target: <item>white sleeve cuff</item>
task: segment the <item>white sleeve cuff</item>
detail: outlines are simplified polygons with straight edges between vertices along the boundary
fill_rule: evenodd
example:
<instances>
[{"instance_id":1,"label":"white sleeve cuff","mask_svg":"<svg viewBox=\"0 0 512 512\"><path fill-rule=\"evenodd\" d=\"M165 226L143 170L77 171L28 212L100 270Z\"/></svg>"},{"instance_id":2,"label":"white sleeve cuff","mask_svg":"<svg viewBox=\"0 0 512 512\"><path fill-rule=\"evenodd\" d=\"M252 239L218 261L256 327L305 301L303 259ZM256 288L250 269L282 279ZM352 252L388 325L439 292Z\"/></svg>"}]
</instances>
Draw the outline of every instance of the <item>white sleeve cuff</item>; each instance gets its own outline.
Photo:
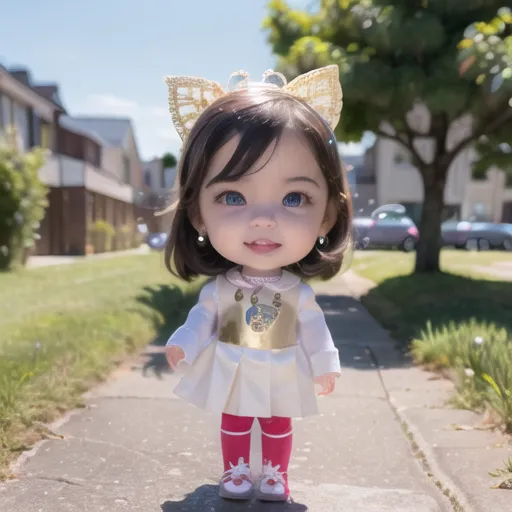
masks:
<instances>
[{"instance_id":1,"label":"white sleeve cuff","mask_svg":"<svg viewBox=\"0 0 512 512\"><path fill-rule=\"evenodd\" d=\"M188 327L180 326L173 334L166 343L166 346L179 346L184 351L185 355L184 362L191 365L198 355L198 346L196 333Z\"/></svg>"},{"instance_id":2,"label":"white sleeve cuff","mask_svg":"<svg viewBox=\"0 0 512 512\"><path fill-rule=\"evenodd\" d=\"M341 374L341 368L339 358L339 353L337 349L330 350L324 350L311 354L310 359L314 377L318 377L330 373Z\"/></svg>"}]
</instances>

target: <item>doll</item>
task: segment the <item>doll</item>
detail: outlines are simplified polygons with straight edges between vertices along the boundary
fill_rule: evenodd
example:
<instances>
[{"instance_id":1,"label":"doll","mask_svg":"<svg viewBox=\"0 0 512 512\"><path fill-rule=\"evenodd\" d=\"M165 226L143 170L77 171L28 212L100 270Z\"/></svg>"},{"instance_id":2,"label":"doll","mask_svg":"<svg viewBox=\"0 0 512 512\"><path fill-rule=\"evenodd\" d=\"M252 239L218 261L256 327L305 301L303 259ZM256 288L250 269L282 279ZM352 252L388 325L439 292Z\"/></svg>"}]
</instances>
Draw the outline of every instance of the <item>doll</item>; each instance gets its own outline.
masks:
<instances>
[{"instance_id":1,"label":"doll","mask_svg":"<svg viewBox=\"0 0 512 512\"><path fill-rule=\"evenodd\" d=\"M339 356L312 288L303 280L314 277L331 278L339 271L350 238L351 206L346 175L341 164L333 132L343 105L338 66L329 66L304 74L287 84L283 75L268 70L260 83L251 83L243 72L234 73L229 81L236 86L227 92L217 83L198 78L167 77L170 110L177 131L184 140L177 181L178 196L165 255L166 266L172 273L187 281L200 275L212 277L203 287L183 326L177 329L166 344L166 356L172 370L181 362L185 364L184 375L173 392L184 400L207 411L221 415L221 442L224 466L219 493L223 498L248 499L254 494L263 501L285 501L289 499L288 467L292 446L292 418L318 414L316 384L321 386L320 396L330 394L340 373ZM256 481L251 478L249 455L251 428L256 417L262 429L263 472Z\"/></svg>"}]
</instances>

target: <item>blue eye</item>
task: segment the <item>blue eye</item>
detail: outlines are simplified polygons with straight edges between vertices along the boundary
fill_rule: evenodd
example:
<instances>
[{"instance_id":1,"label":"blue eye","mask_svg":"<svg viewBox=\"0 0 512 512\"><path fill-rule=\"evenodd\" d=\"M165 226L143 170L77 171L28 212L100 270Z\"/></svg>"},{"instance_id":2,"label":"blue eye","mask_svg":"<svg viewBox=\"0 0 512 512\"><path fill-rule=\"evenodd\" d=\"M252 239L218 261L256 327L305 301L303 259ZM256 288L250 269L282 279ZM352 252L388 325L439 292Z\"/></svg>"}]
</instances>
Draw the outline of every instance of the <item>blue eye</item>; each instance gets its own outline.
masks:
<instances>
[{"instance_id":1,"label":"blue eye","mask_svg":"<svg viewBox=\"0 0 512 512\"><path fill-rule=\"evenodd\" d=\"M289 207L296 207L300 206L303 202L304 194L296 192L293 192L286 195L283 200L283 205Z\"/></svg>"},{"instance_id":2,"label":"blue eye","mask_svg":"<svg viewBox=\"0 0 512 512\"><path fill-rule=\"evenodd\" d=\"M223 193L222 201L224 204L232 206L241 206L246 204L245 198L239 193L237 192L228 192L224 194Z\"/></svg>"}]
</instances>

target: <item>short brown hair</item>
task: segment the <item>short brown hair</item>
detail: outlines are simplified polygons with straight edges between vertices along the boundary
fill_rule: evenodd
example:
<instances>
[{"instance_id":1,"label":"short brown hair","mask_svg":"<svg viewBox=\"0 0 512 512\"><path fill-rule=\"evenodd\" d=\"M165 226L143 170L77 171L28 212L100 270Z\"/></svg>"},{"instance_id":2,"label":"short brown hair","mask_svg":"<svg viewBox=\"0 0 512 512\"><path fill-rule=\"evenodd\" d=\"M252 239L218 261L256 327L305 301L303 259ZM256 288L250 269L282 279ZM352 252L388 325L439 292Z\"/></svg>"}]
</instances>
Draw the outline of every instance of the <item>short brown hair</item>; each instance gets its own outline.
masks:
<instances>
[{"instance_id":1,"label":"short brown hair","mask_svg":"<svg viewBox=\"0 0 512 512\"><path fill-rule=\"evenodd\" d=\"M198 217L199 195L211 161L216 152L235 135L239 134L240 140L232 158L214 181L236 181L251 169L274 141L278 143L284 129L290 127L302 135L312 152L327 182L329 200L334 202L336 207L336 221L327 235L328 245L323 251L314 246L310 253L300 261L285 268L303 278L318 277L329 278L334 276L341 267L344 252L350 242L352 211L348 182L339 155L335 137L327 123L306 103L277 89L264 89L256 92L246 90L229 93L215 102L203 112L194 125L184 145L176 182L178 188L173 220L165 252L165 263L168 270L175 275L187 281L200 275L215 276L237 266L217 252L209 242L202 248L197 243L197 233L190 219Z\"/></svg>"}]
</instances>

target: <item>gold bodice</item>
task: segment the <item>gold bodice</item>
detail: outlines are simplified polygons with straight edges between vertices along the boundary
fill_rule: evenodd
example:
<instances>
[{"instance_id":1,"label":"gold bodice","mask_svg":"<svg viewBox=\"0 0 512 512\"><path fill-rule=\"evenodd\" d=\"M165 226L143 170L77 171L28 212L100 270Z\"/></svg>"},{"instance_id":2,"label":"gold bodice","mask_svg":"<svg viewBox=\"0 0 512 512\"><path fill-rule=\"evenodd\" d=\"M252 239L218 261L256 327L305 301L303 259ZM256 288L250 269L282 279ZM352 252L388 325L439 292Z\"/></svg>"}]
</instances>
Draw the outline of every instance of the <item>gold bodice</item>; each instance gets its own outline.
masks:
<instances>
[{"instance_id":1,"label":"gold bodice","mask_svg":"<svg viewBox=\"0 0 512 512\"><path fill-rule=\"evenodd\" d=\"M231 283L223 276L218 276L217 281L218 315L218 339L223 342L243 347L266 350L286 348L297 344L297 313L300 288L300 283L287 290L277 291L264 286L253 288L237 287Z\"/></svg>"}]
</instances>

